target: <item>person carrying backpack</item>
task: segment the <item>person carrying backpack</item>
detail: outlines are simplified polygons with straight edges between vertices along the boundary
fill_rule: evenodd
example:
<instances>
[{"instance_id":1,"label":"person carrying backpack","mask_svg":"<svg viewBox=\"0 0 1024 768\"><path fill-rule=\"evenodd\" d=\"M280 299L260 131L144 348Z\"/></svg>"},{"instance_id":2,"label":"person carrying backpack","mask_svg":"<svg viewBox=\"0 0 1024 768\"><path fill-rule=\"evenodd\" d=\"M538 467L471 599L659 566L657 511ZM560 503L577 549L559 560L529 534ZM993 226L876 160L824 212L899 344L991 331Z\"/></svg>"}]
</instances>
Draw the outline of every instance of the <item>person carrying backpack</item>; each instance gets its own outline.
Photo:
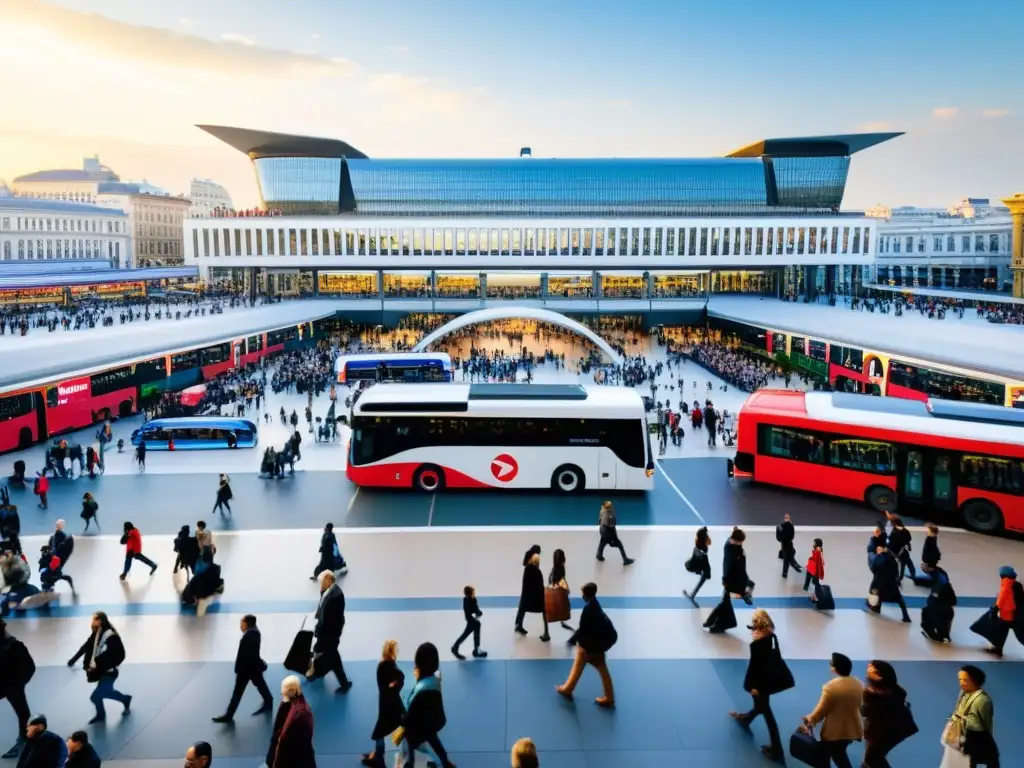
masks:
<instances>
[{"instance_id":1,"label":"person carrying backpack","mask_svg":"<svg viewBox=\"0 0 1024 768\"><path fill-rule=\"evenodd\" d=\"M579 628L568 643L576 646L576 654L572 668L566 681L555 690L567 699L573 699L573 692L581 677L586 665L594 666L601 678L603 691L603 695L594 700L597 705L606 708L614 708L615 702L613 683L606 662L606 654L616 644L618 637L616 629L596 599L597 585L591 582L583 585L581 591L585 605L580 615Z\"/></svg>"}]
</instances>

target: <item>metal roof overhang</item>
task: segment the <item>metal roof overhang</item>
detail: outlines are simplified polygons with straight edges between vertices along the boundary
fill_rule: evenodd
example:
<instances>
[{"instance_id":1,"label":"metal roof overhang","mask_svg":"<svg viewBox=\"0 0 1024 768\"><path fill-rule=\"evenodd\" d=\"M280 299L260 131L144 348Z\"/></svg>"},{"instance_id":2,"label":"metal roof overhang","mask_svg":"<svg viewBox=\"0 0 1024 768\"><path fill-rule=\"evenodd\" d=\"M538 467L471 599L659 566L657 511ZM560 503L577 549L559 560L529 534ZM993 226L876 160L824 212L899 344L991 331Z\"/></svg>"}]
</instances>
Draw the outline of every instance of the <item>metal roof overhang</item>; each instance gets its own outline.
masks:
<instances>
[{"instance_id":1,"label":"metal roof overhang","mask_svg":"<svg viewBox=\"0 0 1024 768\"><path fill-rule=\"evenodd\" d=\"M743 147L725 155L731 158L752 158L765 156L776 157L846 157L903 135L903 132L881 132L879 133L847 134L827 136L778 138L762 140Z\"/></svg>"},{"instance_id":2,"label":"metal roof overhang","mask_svg":"<svg viewBox=\"0 0 1024 768\"><path fill-rule=\"evenodd\" d=\"M293 135L225 126L197 125L196 127L220 140L239 151L245 153L253 160L268 157L306 157L368 159L367 155L343 141L331 139Z\"/></svg>"},{"instance_id":3,"label":"metal roof overhang","mask_svg":"<svg viewBox=\"0 0 1024 768\"><path fill-rule=\"evenodd\" d=\"M234 311L224 314L163 323L149 323L142 327L135 323L80 332L53 334L32 334L27 337L8 338L0 347L0 394L45 386L156 357L240 339L263 332L295 326L333 316L339 308L329 301L307 300Z\"/></svg>"},{"instance_id":4,"label":"metal roof overhang","mask_svg":"<svg viewBox=\"0 0 1024 768\"><path fill-rule=\"evenodd\" d=\"M169 279L198 278L199 274L198 267L171 267L128 270L115 269L87 270L56 274L52 273L23 274L15 276L0 276L0 290L14 290L45 287L79 286L114 283L126 283Z\"/></svg>"}]
</instances>

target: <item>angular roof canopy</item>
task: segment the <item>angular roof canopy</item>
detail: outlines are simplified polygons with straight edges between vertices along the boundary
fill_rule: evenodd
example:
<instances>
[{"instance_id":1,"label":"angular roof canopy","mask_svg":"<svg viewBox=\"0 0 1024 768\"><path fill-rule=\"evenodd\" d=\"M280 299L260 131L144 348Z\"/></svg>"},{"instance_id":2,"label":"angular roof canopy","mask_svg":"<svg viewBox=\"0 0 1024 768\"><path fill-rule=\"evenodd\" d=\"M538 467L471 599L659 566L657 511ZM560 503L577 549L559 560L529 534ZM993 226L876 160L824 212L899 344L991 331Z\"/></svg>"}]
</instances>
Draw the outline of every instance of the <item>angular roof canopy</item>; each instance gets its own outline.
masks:
<instances>
[{"instance_id":1,"label":"angular roof canopy","mask_svg":"<svg viewBox=\"0 0 1024 768\"><path fill-rule=\"evenodd\" d=\"M301 136L223 126L199 125L197 127L249 156L253 160L265 157L306 157L368 159L365 154L343 141L331 139Z\"/></svg>"},{"instance_id":2,"label":"angular roof canopy","mask_svg":"<svg viewBox=\"0 0 1024 768\"><path fill-rule=\"evenodd\" d=\"M15 178L15 183L47 182L102 182L119 181L119 176L108 169L97 171L88 171L80 169L57 169L39 171L24 175Z\"/></svg>"},{"instance_id":3,"label":"angular roof canopy","mask_svg":"<svg viewBox=\"0 0 1024 768\"><path fill-rule=\"evenodd\" d=\"M883 133L869 133L826 136L782 138L762 140L733 151L726 157L739 158L751 158L764 156L779 157L845 157L903 135L903 132L887 132Z\"/></svg>"}]
</instances>

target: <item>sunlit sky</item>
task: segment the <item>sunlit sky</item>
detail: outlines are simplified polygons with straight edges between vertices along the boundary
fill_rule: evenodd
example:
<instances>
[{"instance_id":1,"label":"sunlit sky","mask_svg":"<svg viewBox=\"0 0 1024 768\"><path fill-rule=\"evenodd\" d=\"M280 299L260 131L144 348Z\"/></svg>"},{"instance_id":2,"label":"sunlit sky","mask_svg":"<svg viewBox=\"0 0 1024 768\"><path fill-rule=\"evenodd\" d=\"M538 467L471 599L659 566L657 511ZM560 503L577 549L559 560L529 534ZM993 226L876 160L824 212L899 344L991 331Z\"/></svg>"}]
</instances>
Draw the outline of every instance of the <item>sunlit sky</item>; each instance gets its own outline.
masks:
<instances>
[{"instance_id":1,"label":"sunlit sky","mask_svg":"<svg viewBox=\"0 0 1024 768\"><path fill-rule=\"evenodd\" d=\"M193 127L199 122L341 138L373 157L507 157L530 145L535 156L709 156L764 138L888 130L907 131L907 135L855 157L844 206L856 209L880 203L942 206L966 196L998 198L1024 190L1024 92L1018 71L1024 0L1000 0L946 7L932 0L864 0L840 3L664 0L522 0L512 3L473 0L114 0L0 0L0 180L46 168L78 168L83 157L98 154L125 179L149 181L173 192L186 191L192 176L213 178L227 186L239 207L257 204L256 184L247 158Z\"/></svg>"}]
</instances>

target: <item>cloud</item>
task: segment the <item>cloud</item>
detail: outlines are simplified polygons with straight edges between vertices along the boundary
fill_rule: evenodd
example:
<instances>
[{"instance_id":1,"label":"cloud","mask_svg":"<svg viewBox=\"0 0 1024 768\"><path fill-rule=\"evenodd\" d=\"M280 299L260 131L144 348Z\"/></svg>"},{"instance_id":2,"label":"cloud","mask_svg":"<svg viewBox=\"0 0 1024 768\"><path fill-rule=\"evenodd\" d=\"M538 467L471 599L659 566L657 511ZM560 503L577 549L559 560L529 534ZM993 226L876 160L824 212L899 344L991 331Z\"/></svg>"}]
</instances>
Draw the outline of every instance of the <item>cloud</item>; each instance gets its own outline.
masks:
<instances>
[{"instance_id":1,"label":"cloud","mask_svg":"<svg viewBox=\"0 0 1024 768\"><path fill-rule=\"evenodd\" d=\"M196 24L195 20L190 18L184 17L178 20L179 25L185 28L193 28Z\"/></svg>"},{"instance_id":2,"label":"cloud","mask_svg":"<svg viewBox=\"0 0 1024 768\"><path fill-rule=\"evenodd\" d=\"M229 33L216 41L194 34L161 28L131 24L97 14L81 12L35 0L22 0L16 3L0 2L0 27L9 35L21 32L28 41L56 39L85 58L147 64L180 71L199 71L229 76L265 77L315 71L322 75L345 76L351 74L351 65L347 62L261 46L236 33Z\"/></svg>"},{"instance_id":3,"label":"cloud","mask_svg":"<svg viewBox=\"0 0 1024 768\"><path fill-rule=\"evenodd\" d=\"M873 121L862 124L859 129L862 132L871 133L892 131L892 127L890 123L883 121Z\"/></svg>"},{"instance_id":4,"label":"cloud","mask_svg":"<svg viewBox=\"0 0 1024 768\"><path fill-rule=\"evenodd\" d=\"M622 109L630 105L629 99L619 98L617 99L611 99L606 101L605 104L608 107L614 109Z\"/></svg>"},{"instance_id":5,"label":"cloud","mask_svg":"<svg viewBox=\"0 0 1024 768\"><path fill-rule=\"evenodd\" d=\"M932 110L932 116L937 119L942 120L946 120L955 119L959 114L960 110L956 107L940 107Z\"/></svg>"},{"instance_id":6,"label":"cloud","mask_svg":"<svg viewBox=\"0 0 1024 768\"><path fill-rule=\"evenodd\" d=\"M386 50L392 54L403 55L408 54L410 51L409 47L404 45L393 45L391 46L387 46Z\"/></svg>"},{"instance_id":7,"label":"cloud","mask_svg":"<svg viewBox=\"0 0 1024 768\"><path fill-rule=\"evenodd\" d=\"M982 117L989 119L996 119L1008 116L1011 114L1011 110L1007 109L984 109L981 113Z\"/></svg>"},{"instance_id":8,"label":"cloud","mask_svg":"<svg viewBox=\"0 0 1024 768\"><path fill-rule=\"evenodd\" d=\"M220 36L220 39L226 42L239 44L250 47L257 45L252 39L238 33L225 33Z\"/></svg>"},{"instance_id":9,"label":"cloud","mask_svg":"<svg viewBox=\"0 0 1024 768\"><path fill-rule=\"evenodd\" d=\"M319 33L313 33L311 34L310 35L310 39L313 40L319 40L321 37Z\"/></svg>"}]
</instances>

